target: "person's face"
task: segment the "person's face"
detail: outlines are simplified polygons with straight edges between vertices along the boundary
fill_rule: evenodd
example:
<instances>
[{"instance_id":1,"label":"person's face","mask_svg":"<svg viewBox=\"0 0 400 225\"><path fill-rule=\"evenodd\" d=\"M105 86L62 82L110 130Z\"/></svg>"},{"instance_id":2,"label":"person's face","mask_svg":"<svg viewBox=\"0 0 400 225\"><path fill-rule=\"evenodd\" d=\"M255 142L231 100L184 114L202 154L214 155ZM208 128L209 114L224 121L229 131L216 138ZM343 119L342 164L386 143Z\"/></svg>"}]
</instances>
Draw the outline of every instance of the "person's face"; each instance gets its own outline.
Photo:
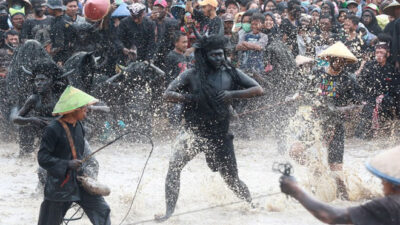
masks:
<instances>
[{"instance_id":1,"label":"person's face","mask_svg":"<svg viewBox=\"0 0 400 225\"><path fill-rule=\"evenodd\" d=\"M19 39L18 35L8 35L6 38L5 42L9 45L13 47L17 47L19 44Z\"/></svg>"},{"instance_id":2,"label":"person's face","mask_svg":"<svg viewBox=\"0 0 400 225\"><path fill-rule=\"evenodd\" d=\"M215 69L219 69L223 64L225 59L224 57L224 53L223 49L214 49L216 50L211 50L208 52L207 53L207 60L210 65Z\"/></svg>"},{"instance_id":3,"label":"person's face","mask_svg":"<svg viewBox=\"0 0 400 225\"><path fill-rule=\"evenodd\" d=\"M372 21L372 14L370 12L366 12L362 15L362 19L364 23L364 25L369 25Z\"/></svg>"},{"instance_id":4,"label":"person's face","mask_svg":"<svg viewBox=\"0 0 400 225\"><path fill-rule=\"evenodd\" d=\"M267 2L265 9L267 11L271 11L271 12L275 10L276 8L276 7L272 1L268 1L270 2Z\"/></svg>"},{"instance_id":5,"label":"person's face","mask_svg":"<svg viewBox=\"0 0 400 225\"><path fill-rule=\"evenodd\" d=\"M278 26L280 26L282 19L280 14L276 13L274 14L275 20Z\"/></svg>"},{"instance_id":6,"label":"person's face","mask_svg":"<svg viewBox=\"0 0 400 225\"><path fill-rule=\"evenodd\" d=\"M203 13L206 17L210 17L211 15L212 10L214 9L213 7L209 5L204 5L206 6L201 6L201 9Z\"/></svg>"},{"instance_id":7,"label":"person's face","mask_svg":"<svg viewBox=\"0 0 400 225\"><path fill-rule=\"evenodd\" d=\"M329 18L322 18L324 19L320 19L319 23L321 31L326 32L332 31L331 30L331 26L332 28L331 22Z\"/></svg>"},{"instance_id":8,"label":"person's face","mask_svg":"<svg viewBox=\"0 0 400 225\"><path fill-rule=\"evenodd\" d=\"M338 72L342 70L345 64L345 60L341 58L334 57L330 59L330 66L333 70Z\"/></svg>"},{"instance_id":9,"label":"person's face","mask_svg":"<svg viewBox=\"0 0 400 225\"><path fill-rule=\"evenodd\" d=\"M354 32L356 30L356 26L354 25L350 19L346 19L344 22L344 23L343 27L346 32Z\"/></svg>"},{"instance_id":10,"label":"person's face","mask_svg":"<svg viewBox=\"0 0 400 225\"><path fill-rule=\"evenodd\" d=\"M265 23L265 28L269 30L273 28L274 24L274 23L273 19L269 16L268 15L265 17L265 21L264 25Z\"/></svg>"},{"instance_id":11,"label":"person's face","mask_svg":"<svg viewBox=\"0 0 400 225\"><path fill-rule=\"evenodd\" d=\"M43 74L38 74L34 80L35 86L36 86L36 90L41 94L49 91L51 87L52 83L52 80L44 75Z\"/></svg>"},{"instance_id":12,"label":"person's face","mask_svg":"<svg viewBox=\"0 0 400 225\"><path fill-rule=\"evenodd\" d=\"M386 49L382 48L377 48L375 51L375 58L377 62L381 64L385 64L388 57L389 57L389 53Z\"/></svg>"},{"instance_id":13,"label":"person's face","mask_svg":"<svg viewBox=\"0 0 400 225\"><path fill-rule=\"evenodd\" d=\"M225 32L229 31L232 31L233 25L234 24L233 21L225 21L224 24L224 28ZM227 32L229 33L231 32Z\"/></svg>"},{"instance_id":14,"label":"person's face","mask_svg":"<svg viewBox=\"0 0 400 225\"><path fill-rule=\"evenodd\" d=\"M87 114L87 107L85 106L83 107L81 107L79 108L73 112L74 114L74 118L75 118L80 121L84 120L86 118Z\"/></svg>"},{"instance_id":15,"label":"person's face","mask_svg":"<svg viewBox=\"0 0 400 225\"><path fill-rule=\"evenodd\" d=\"M232 15L234 16L239 12L239 8L234 4L229 4L226 10L227 13Z\"/></svg>"},{"instance_id":16,"label":"person's face","mask_svg":"<svg viewBox=\"0 0 400 225\"><path fill-rule=\"evenodd\" d=\"M387 196L392 194L394 189L394 188L393 184L382 179L383 191L384 195Z\"/></svg>"},{"instance_id":17,"label":"person's face","mask_svg":"<svg viewBox=\"0 0 400 225\"><path fill-rule=\"evenodd\" d=\"M288 10L286 9L285 8L281 14L281 18L283 18L281 19L288 18Z\"/></svg>"},{"instance_id":18,"label":"person's face","mask_svg":"<svg viewBox=\"0 0 400 225\"><path fill-rule=\"evenodd\" d=\"M319 20L320 14L317 12L313 12L312 15L312 20L313 24L316 24Z\"/></svg>"},{"instance_id":19,"label":"person's face","mask_svg":"<svg viewBox=\"0 0 400 225\"><path fill-rule=\"evenodd\" d=\"M357 13L358 9L358 6L354 4L351 4L347 6L348 10L354 13Z\"/></svg>"},{"instance_id":20,"label":"person's face","mask_svg":"<svg viewBox=\"0 0 400 225\"><path fill-rule=\"evenodd\" d=\"M153 13L154 13L156 18L160 20L164 18L166 14L164 7L163 7L159 5L155 5L157 6L153 6L152 14Z\"/></svg>"},{"instance_id":21,"label":"person's face","mask_svg":"<svg viewBox=\"0 0 400 225\"><path fill-rule=\"evenodd\" d=\"M322 4L321 10L321 14L324 15L330 15L331 11L329 5L328 4L324 4L323 6Z\"/></svg>"},{"instance_id":22,"label":"person's face","mask_svg":"<svg viewBox=\"0 0 400 225\"><path fill-rule=\"evenodd\" d=\"M175 44L176 49L180 51L181 52L186 52L188 45L188 40L187 36L180 36L179 40Z\"/></svg>"},{"instance_id":23,"label":"person's face","mask_svg":"<svg viewBox=\"0 0 400 225\"><path fill-rule=\"evenodd\" d=\"M46 7L41 3L43 2L38 2L34 4L33 5L34 12L36 16L41 17L43 16L46 9Z\"/></svg>"},{"instance_id":24,"label":"person's face","mask_svg":"<svg viewBox=\"0 0 400 225\"><path fill-rule=\"evenodd\" d=\"M24 15L20 14L15 15L13 16L11 21L13 26L19 30L22 29L22 25L23 25L25 19Z\"/></svg>"},{"instance_id":25,"label":"person's face","mask_svg":"<svg viewBox=\"0 0 400 225\"><path fill-rule=\"evenodd\" d=\"M73 2L69 2L66 6L66 8L65 12L68 16L73 17L75 17L77 14L78 10L78 6L77 1L71 1Z\"/></svg>"},{"instance_id":26,"label":"person's face","mask_svg":"<svg viewBox=\"0 0 400 225\"><path fill-rule=\"evenodd\" d=\"M260 6L256 3L252 3L249 8L249 10L254 9L258 9L259 7Z\"/></svg>"},{"instance_id":27,"label":"person's face","mask_svg":"<svg viewBox=\"0 0 400 225\"><path fill-rule=\"evenodd\" d=\"M295 5L292 11L290 13L289 11L289 15L293 18L291 19L299 19L301 16L301 7L299 5Z\"/></svg>"},{"instance_id":28,"label":"person's face","mask_svg":"<svg viewBox=\"0 0 400 225\"><path fill-rule=\"evenodd\" d=\"M140 24L142 23L145 12L144 11L142 12L138 15L132 15L133 20L136 24Z\"/></svg>"},{"instance_id":29,"label":"person's face","mask_svg":"<svg viewBox=\"0 0 400 225\"><path fill-rule=\"evenodd\" d=\"M250 23L251 17L250 16L247 16L243 17L242 23Z\"/></svg>"},{"instance_id":30,"label":"person's face","mask_svg":"<svg viewBox=\"0 0 400 225\"><path fill-rule=\"evenodd\" d=\"M394 12L395 18L399 18L400 16L400 7L396 7L394 10Z\"/></svg>"},{"instance_id":31,"label":"person's face","mask_svg":"<svg viewBox=\"0 0 400 225\"><path fill-rule=\"evenodd\" d=\"M347 16L347 13L343 12L341 14L340 12L338 19L339 23L344 24L344 22Z\"/></svg>"},{"instance_id":32,"label":"person's face","mask_svg":"<svg viewBox=\"0 0 400 225\"><path fill-rule=\"evenodd\" d=\"M258 34L261 30L263 25L262 22L263 21L258 20L254 20L252 21L251 22L251 27L252 31L254 34Z\"/></svg>"}]
</instances>

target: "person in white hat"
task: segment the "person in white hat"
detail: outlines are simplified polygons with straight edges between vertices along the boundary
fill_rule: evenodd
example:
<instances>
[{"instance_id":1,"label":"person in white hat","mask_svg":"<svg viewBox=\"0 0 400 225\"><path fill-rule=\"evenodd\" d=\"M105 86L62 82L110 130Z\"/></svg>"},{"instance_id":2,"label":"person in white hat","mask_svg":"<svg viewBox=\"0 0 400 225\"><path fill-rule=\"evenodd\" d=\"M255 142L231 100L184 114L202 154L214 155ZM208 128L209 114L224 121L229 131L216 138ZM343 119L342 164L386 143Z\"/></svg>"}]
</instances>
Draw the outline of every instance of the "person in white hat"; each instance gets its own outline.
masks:
<instances>
[{"instance_id":1,"label":"person in white hat","mask_svg":"<svg viewBox=\"0 0 400 225\"><path fill-rule=\"evenodd\" d=\"M316 94L312 98L315 115L315 119L320 121L322 128L322 133L328 154L328 163L337 184L337 197L346 200L348 199L347 189L341 177L341 172L343 168L344 143L345 133L343 113L348 107L351 102L358 102L361 96L358 92L358 88L356 84L355 79L350 77L344 69L347 64L354 63L358 60L342 42L337 42L319 54L319 58L329 61L329 67L318 69L313 72L313 79L311 85L307 92ZM299 142L294 143L291 148L289 154L293 158L303 165L305 150L313 144L306 144L308 140L304 140L304 135L299 135Z\"/></svg>"},{"instance_id":2,"label":"person in white hat","mask_svg":"<svg viewBox=\"0 0 400 225\"><path fill-rule=\"evenodd\" d=\"M374 175L381 179L383 188L384 197L373 200L361 205L352 207L344 208L335 207L320 201L316 199L301 188L293 177L289 176L281 176L280 181L281 191L297 200L311 213L318 219L323 222L329 224L344 224L367 225L400 225L400 145L395 148L384 152L378 155L366 164L366 168Z\"/></svg>"},{"instance_id":3,"label":"person in white hat","mask_svg":"<svg viewBox=\"0 0 400 225\"><path fill-rule=\"evenodd\" d=\"M194 9L193 10L192 2L193 1L189 0L186 3L186 11L192 14L194 19L199 23L200 23L200 33L207 36L214 34L217 35L223 35L224 33L224 25L222 20L219 16L218 18L216 11L218 7L218 1L216 0L204 0L199 2L200 8L201 6L201 11Z\"/></svg>"}]
</instances>

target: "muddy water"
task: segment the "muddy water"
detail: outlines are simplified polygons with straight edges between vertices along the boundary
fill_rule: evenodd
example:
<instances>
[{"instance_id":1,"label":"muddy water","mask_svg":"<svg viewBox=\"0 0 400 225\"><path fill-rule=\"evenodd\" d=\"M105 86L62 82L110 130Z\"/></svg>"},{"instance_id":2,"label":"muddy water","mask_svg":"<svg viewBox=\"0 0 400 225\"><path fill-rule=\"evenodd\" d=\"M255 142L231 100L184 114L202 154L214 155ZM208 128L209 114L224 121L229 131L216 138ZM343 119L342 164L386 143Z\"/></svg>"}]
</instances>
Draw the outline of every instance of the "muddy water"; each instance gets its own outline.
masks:
<instances>
[{"instance_id":1,"label":"muddy water","mask_svg":"<svg viewBox=\"0 0 400 225\"><path fill-rule=\"evenodd\" d=\"M320 198L339 206L348 206L358 204L371 197L379 196L381 192L379 180L370 175L364 168L364 162L371 156L390 145L387 141L362 142L350 138L346 143L344 171L343 175L347 181L350 189L349 193L352 201L346 202L335 199L335 191L332 179L323 168L325 164L322 159L317 165L306 167L298 165L293 162L295 174L300 184ZM35 157L24 159L17 159L18 148L17 144L0 143L0 207L0 224L35 224L37 220L42 196L35 188L38 181L36 174L37 164ZM294 200L280 194L256 200L257 208L253 209L244 203L221 208L217 208L196 213L173 217L164 224L225 224L229 225L244 224L275 224L312 225L323 224L311 216ZM112 191L106 200L111 206L113 224L119 224L128 208L146 158L149 151L149 146L145 144L135 144L119 143L96 155L100 165L99 181L108 184ZM271 168L274 161L285 161L290 159L277 153L275 141L269 138L260 140L246 141L240 140L235 142L239 172L240 177L248 186L254 197L263 194L279 192L278 175L272 172ZM213 173L208 169L203 155L199 155L183 170L181 178L181 193L177 204L176 213L181 213L238 200L224 184L221 178L217 173ZM128 224L153 218L154 214L158 214L164 212L164 179L166 175L168 164L168 160L172 152L170 148L171 143L156 141L153 155L150 160L137 197L130 214L124 224ZM69 224L91 224L85 216L83 219ZM316 177L315 170L322 172Z\"/></svg>"}]
</instances>

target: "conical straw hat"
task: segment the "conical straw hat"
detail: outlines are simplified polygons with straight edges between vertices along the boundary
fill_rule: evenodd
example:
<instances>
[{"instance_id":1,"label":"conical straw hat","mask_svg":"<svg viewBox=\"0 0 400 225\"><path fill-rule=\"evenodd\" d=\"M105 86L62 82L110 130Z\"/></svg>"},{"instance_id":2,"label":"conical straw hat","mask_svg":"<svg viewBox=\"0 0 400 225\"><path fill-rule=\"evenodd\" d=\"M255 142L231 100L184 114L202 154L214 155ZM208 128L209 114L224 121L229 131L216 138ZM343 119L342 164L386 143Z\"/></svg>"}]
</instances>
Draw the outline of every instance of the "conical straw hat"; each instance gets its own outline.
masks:
<instances>
[{"instance_id":1,"label":"conical straw hat","mask_svg":"<svg viewBox=\"0 0 400 225\"><path fill-rule=\"evenodd\" d=\"M56 105L52 113L54 115L62 115L67 114L81 107L93 104L99 101L99 100L88 94L72 86L68 86L64 91Z\"/></svg>"},{"instance_id":2,"label":"conical straw hat","mask_svg":"<svg viewBox=\"0 0 400 225\"><path fill-rule=\"evenodd\" d=\"M396 147L379 154L370 160L371 161L366 164L367 169L376 176L380 178L390 182L396 185L400 185L400 146Z\"/></svg>"},{"instance_id":3,"label":"conical straw hat","mask_svg":"<svg viewBox=\"0 0 400 225\"><path fill-rule=\"evenodd\" d=\"M330 57L337 57L346 59L347 63L356 63L357 61L357 59L351 52L342 42L339 41L337 42L320 53L318 57L325 60Z\"/></svg>"},{"instance_id":4,"label":"conical straw hat","mask_svg":"<svg viewBox=\"0 0 400 225\"><path fill-rule=\"evenodd\" d=\"M400 7L400 2L399 4L396 0L392 0L394 1L391 3L383 9L383 13L387 15L393 16L394 18L394 11L396 7Z\"/></svg>"},{"instance_id":5,"label":"conical straw hat","mask_svg":"<svg viewBox=\"0 0 400 225\"><path fill-rule=\"evenodd\" d=\"M297 66L298 66L314 62L315 60L312 58L300 55L298 55L298 57L297 55L295 59L296 65Z\"/></svg>"}]
</instances>

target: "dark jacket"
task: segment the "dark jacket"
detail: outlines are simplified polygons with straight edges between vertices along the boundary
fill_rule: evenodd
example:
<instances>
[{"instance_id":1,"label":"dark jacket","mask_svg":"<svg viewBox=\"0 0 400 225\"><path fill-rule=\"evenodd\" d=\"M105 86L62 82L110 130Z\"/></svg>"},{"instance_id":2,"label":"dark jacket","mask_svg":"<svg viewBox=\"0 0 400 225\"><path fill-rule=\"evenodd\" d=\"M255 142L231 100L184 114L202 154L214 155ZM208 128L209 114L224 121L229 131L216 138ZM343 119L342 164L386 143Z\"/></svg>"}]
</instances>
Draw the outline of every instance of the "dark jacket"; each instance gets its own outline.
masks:
<instances>
[{"instance_id":1,"label":"dark jacket","mask_svg":"<svg viewBox=\"0 0 400 225\"><path fill-rule=\"evenodd\" d=\"M369 102L375 102L376 97L382 94L387 94L393 97L397 92L399 88L400 78L395 76L394 66L388 62L383 67L375 60L373 60L366 63L366 64L361 72L360 76L357 77L363 94L363 99Z\"/></svg>"},{"instance_id":2,"label":"dark jacket","mask_svg":"<svg viewBox=\"0 0 400 225\"><path fill-rule=\"evenodd\" d=\"M46 200L66 202L67 201L80 201L80 196L79 187L76 179L77 173L76 171L68 169L68 161L73 159L69 143L64 129L60 123L56 120L53 120L45 129L38 154L38 161L40 166L48 172L48 177L45 185L44 196ZM74 141L77 154L77 159L82 159L83 157L85 143L84 142L84 131L81 123L77 122L75 127L67 123ZM63 187L62 184L66 178L67 174L70 174L70 177Z\"/></svg>"},{"instance_id":3,"label":"dark jacket","mask_svg":"<svg viewBox=\"0 0 400 225\"><path fill-rule=\"evenodd\" d=\"M131 16L130 16L123 19L120 23L118 30L118 34L119 42L118 41L119 49L122 51L123 48L128 48L129 50L132 46L136 46L137 50L137 60L148 60L152 59L156 50L157 50L155 40L155 25L153 21L146 17L144 17L141 24L136 24L133 20Z\"/></svg>"}]
</instances>

